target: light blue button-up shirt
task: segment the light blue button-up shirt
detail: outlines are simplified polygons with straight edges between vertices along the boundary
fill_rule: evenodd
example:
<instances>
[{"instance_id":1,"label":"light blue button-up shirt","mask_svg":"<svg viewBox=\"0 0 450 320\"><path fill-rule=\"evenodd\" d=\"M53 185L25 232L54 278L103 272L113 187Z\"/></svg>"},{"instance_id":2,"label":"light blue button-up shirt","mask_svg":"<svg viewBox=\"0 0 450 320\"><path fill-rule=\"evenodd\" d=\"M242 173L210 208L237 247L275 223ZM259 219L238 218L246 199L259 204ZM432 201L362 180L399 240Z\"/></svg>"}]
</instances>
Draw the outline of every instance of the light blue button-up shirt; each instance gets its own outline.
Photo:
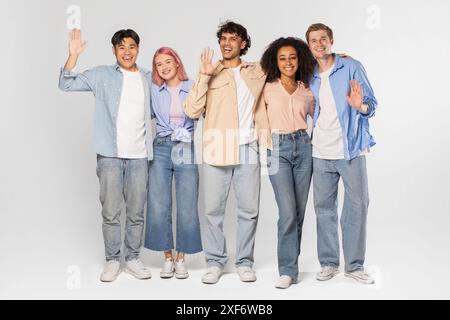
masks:
<instances>
[{"instance_id":1,"label":"light blue button-up shirt","mask_svg":"<svg viewBox=\"0 0 450 320\"><path fill-rule=\"evenodd\" d=\"M172 139L176 141L191 142L192 140L194 128L194 121L185 115L184 122L180 125L175 125L170 123L170 118L171 96L168 90L165 82L160 86L153 84L151 88L152 114L152 118L156 118L156 128L157 136L162 137L172 135ZM192 86L192 82L188 80L182 81L179 92L180 102L183 104Z\"/></svg>"},{"instance_id":2,"label":"light blue button-up shirt","mask_svg":"<svg viewBox=\"0 0 450 320\"><path fill-rule=\"evenodd\" d=\"M333 93L340 125L342 129L344 148L344 155L346 160L350 160L360 155L362 152L375 145L375 141L369 131L369 120L375 113L377 106L377 102L372 88L367 77L366 71L359 61L352 59L335 56L336 61L333 69L329 76L330 85ZM350 90L350 80L356 80L362 86L364 95L362 102L368 106L367 114L363 114L350 106L347 101L346 95L348 90ZM313 77L310 83L310 87L313 93L315 100L315 109L313 123L313 129L320 114L320 109L319 92L321 84L321 80L318 66L317 66Z\"/></svg>"},{"instance_id":3,"label":"light blue button-up shirt","mask_svg":"<svg viewBox=\"0 0 450 320\"><path fill-rule=\"evenodd\" d=\"M78 73L62 69L61 70L59 81L59 88L64 91L92 91L95 97L94 138L95 149L96 153L108 157L118 157L117 138L117 119L120 103L123 84L123 75L118 64L109 66L98 66L86 71L82 73ZM138 67L141 73L144 86L145 100L145 127L146 131L145 135L148 160L153 160L152 140L153 141L151 126L150 101L151 72Z\"/></svg>"}]
</instances>

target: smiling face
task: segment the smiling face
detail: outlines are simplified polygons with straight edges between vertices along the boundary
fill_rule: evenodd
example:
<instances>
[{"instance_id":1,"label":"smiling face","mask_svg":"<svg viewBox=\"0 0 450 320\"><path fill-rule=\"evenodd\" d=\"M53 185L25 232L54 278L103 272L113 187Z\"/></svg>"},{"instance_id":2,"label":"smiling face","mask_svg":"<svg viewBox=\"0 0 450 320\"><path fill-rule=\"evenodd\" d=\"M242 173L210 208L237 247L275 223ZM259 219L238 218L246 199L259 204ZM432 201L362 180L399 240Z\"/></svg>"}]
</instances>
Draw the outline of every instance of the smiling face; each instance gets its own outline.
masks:
<instances>
[{"instance_id":1,"label":"smiling face","mask_svg":"<svg viewBox=\"0 0 450 320\"><path fill-rule=\"evenodd\" d=\"M223 32L220 37L219 42L219 43L222 54L224 60L232 60L237 58L240 57L240 51L246 47L246 42L242 40L242 39L239 35Z\"/></svg>"},{"instance_id":2,"label":"smiling face","mask_svg":"<svg viewBox=\"0 0 450 320\"><path fill-rule=\"evenodd\" d=\"M156 56L155 60L155 64L158 74L161 78L167 82L177 77L178 71L179 66L176 61L171 55L165 54L160 54Z\"/></svg>"},{"instance_id":3,"label":"smiling face","mask_svg":"<svg viewBox=\"0 0 450 320\"><path fill-rule=\"evenodd\" d=\"M295 75L298 69L298 59L297 52L295 48L290 46L281 47L278 51L277 56L277 65L281 75L290 78L295 78Z\"/></svg>"},{"instance_id":4,"label":"smiling face","mask_svg":"<svg viewBox=\"0 0 450 320\"><path fill-rule=\"evenodd\" d=\"M113 52L116 57L118 65L126 70L131 71L136 71L136 62L138 55L139 51L139 47L134 39L128 37L123 39L121 43L113 47Z\"/></svg>"},{"instance_id":5,"label":"smiling face","mask_svg":"<svg viewBox=\"0 0 450 320\"><path fill-rule=\"evenodd\" d=\"M325 58L331 54L331 50L333 43L333 41L325 30L314 31L310 32L308 39L308 44L312 53L316 59L320 59Z\"/></svg>"}]
</instances>

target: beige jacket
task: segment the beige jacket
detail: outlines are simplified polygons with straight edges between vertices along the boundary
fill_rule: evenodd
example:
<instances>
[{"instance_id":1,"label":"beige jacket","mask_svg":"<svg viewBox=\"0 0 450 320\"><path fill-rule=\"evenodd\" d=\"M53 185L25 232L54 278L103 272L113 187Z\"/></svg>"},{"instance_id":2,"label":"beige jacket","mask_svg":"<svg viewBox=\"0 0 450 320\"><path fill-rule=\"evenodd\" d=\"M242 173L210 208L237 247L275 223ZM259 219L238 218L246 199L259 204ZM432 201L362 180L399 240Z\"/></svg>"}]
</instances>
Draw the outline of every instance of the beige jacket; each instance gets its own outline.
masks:
<instances>
[{"instance_id":1,"label":"beige jacket","mask_svg":"<svg viewBox=\"0 0 450 320\"><path fill-rule=\"evenodd\" d=\"M234 79L233 71L219 63L212 76L199 74L189 94L184 103L184 109L186 114L193 119L197 119L204 115L203 138L203 161L208 164L216 166L226 166L239 164L239 121L236 92L236 85ZM265 74L258 63L241 62L241 75L253 96L255 101L253 108L253 112L255 124L255 133L261 147L271 148L271 137L266 108L262 108L259 102L266 78Z\"/></svg>"}]
</instances>

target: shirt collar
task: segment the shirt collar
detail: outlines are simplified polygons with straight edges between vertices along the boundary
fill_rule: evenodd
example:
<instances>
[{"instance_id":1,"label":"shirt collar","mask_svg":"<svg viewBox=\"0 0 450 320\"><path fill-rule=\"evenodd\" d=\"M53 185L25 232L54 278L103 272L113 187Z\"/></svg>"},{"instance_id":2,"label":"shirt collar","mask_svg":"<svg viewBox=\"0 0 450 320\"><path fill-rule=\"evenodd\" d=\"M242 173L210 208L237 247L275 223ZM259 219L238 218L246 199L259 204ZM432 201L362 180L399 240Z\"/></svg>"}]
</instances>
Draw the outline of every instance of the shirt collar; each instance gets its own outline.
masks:
<instances>
[{"instance_id":1,"label":"shirt collar","mask_svg":"<svg viewBox=\"0 0 450 320\"><path fill-rule=\"evenodd\" d=\"M186 93L189 93L189 81L187 80L185 80L181 82L180 91L182 91ZM167 90L167 86L166 82L163 82L163 83L158 89L160 92L164 90Z\"/></svg>"},{"instance_id":2,"label":"shirt collar","mask_svg":"<svg viewBox=\"0 0 450 320\"><path fill-rule=\"evenodd\" d=\"M142 68L138 65L136 65L137 68L139 72L140 72L144 74L146 74L150 72L146 70L147 69ZM116 71L120 71L120 67L121 68L117 62L116 62L114 66L114 68Z\"/></svg>"},{"instance_id":3,"label":"shirt collar","mask_svg":"<svg viewBox=\"0 0 450 320\"><path fill-rule=\"evenodd\" d=\"M241 66L241 68L245 68L255 65L252 63L250 63L243 60L241 60L240 68ZM216 69L216 72L219 73L224 69L228 69L221 63L219 63Z\"/></svg>"},{"instance_id":4,"label":"shirt collar","mask_svg":"<svg viewBox=\"0 0 450 320\"><path fill-rule=\"evenodd\" d=\"M330 76L338 70L344 66L343 59L335 54L336 53L331 54L335 57L335 61L333 69L330 73ZM315 68L314 78L320 78L319 65L317 64Z\"/></svg>"}]
</instances>

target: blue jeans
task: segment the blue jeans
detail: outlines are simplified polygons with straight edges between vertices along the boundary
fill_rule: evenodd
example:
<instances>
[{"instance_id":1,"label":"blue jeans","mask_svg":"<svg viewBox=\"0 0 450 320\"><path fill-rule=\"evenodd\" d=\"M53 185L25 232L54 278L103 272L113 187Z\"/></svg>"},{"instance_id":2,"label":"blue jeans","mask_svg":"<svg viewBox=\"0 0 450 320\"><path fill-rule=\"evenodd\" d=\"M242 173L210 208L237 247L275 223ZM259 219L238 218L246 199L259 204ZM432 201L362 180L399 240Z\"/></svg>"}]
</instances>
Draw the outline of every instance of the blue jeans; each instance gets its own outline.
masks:
<instances>
[{"instance_id":1,"label":"blue jeans","mask_svg":"<svg viewBox=\"0 0 450 320\"><path fill-rule=\"evenodd\" d=\"M312 174L312 148L310 139L307 133L302 131L298 131L291 134L272 134L274 149L268 151L268 168L269 176L274 192L279 211L278 228L278 246L277 246L279 274L289 276L296 280L298 276L298 258L300 254L301 246L302 229L311 180Z\"/></svg>"},{"instance_id":2,"label":"blue jeans","mask_svg":"<svg viewBox=\"0 0 450 320\"><path fill-rule=\"evenodd\" d=\"M366 227L369 201L366 162L365 155L349 160L326 160L315 158L313 160L314 204L317 217L317 235L318 255L321 266L339 266L339 251L337 200L339 179L342 178L345 190L343 209L340 221L341 226L345 268L346 272L362 270L364 266L366 245Z\"/></svg>"},{"instance_id":3,"label":"blue jeans","mask_svg":"<svg viewBox=\"0 0 450 320\"><path fill-rule=\"evenodd\" d=\"M231 184L233 185L237 202L237 248L235 266L252 266L254 261L254 248L257 222L258 220L260 196L260 167L258 147L255 143L240 146L240 164L235 166L225 166L221 167L204 164L203 168L204 172L205 211L206 219L206 223L204 233L205 238L204 245L206 259L208 267L215 266L222 268L226 265L228 259L227 255L226 242L223 226L226 205Z\"/></svg>"},{"instance_id":4,"label":"blue jeans","mask_svg":"<svg viewBox=\"0 0 450 320\"><path fill-rule=\"evenodd\" d=\"M194 144L175 141L171 141L171 137L157 137L154 142L154 158L149 167L149 186L145 242L144 246L149 249L157 251L167 251L174 248L172 221L172 180L175 175L177 217L176 220L176 251L191 254L202 251L200 228L198 213L198 200L199 178L198 169L195 160Z\"/></svg>"},{"instance_id":5,"label":"blue jeans","mask_svg":"<svg viewBox=\"0 0 450 320\"><path fill-rule=\"evenodd\" d=\"M148 159L125 159L104 157L99 155L97 157L97 174L100 184L100 201L102 205L103 228L103 234L105 246L106 261L120 261L121 257L121 249L122 245L120 216L123 203L125 201L126 215L125 256L126 261L128 261L139 258L140 251L142 244L142 238L144 226L144 212L147 193L147 183Z\"/></svg>"}]
</instances>

